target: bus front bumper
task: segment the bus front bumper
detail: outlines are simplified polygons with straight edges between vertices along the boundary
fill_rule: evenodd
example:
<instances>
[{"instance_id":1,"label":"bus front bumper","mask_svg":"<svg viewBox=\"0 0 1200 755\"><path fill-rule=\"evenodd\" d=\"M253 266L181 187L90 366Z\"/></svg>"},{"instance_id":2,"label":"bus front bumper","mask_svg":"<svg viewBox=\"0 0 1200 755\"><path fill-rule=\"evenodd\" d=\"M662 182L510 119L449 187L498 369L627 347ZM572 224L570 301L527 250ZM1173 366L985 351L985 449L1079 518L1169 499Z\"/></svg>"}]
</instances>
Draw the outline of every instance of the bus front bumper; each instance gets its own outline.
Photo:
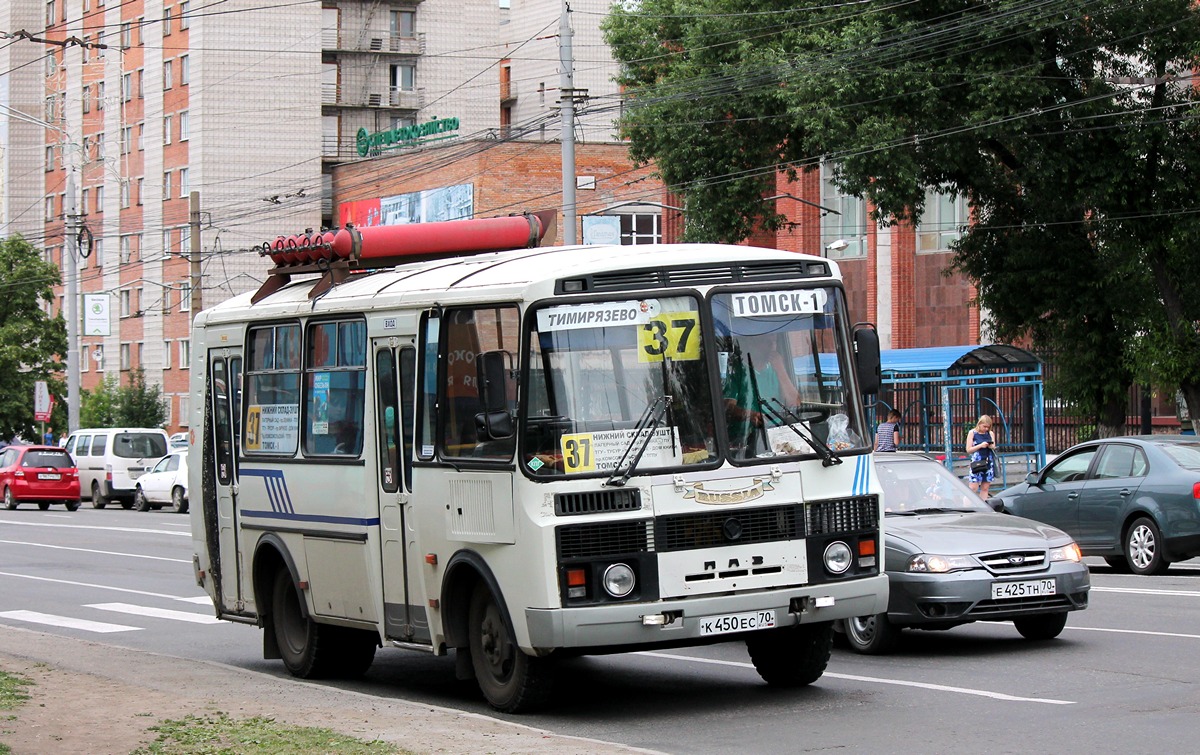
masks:
<instances>
[{"instance_id":1,"label":"bus front bumper","mask_svg":"<svg viewBox=\"0 0 1200 755\"><path fill-rule=\"evenodd\" d=\"M598 649L637 646L700 644L720 635L733 635L771 626L770 621L759 612L769 612L777 628L876 614L887 610L888 584L886 574L851 581L730 595L719 595L645 603L623 603L575 608L551 609L528 608L525 612L531 647L544 650L561 648Z\"/></svg>"}]
</instances>

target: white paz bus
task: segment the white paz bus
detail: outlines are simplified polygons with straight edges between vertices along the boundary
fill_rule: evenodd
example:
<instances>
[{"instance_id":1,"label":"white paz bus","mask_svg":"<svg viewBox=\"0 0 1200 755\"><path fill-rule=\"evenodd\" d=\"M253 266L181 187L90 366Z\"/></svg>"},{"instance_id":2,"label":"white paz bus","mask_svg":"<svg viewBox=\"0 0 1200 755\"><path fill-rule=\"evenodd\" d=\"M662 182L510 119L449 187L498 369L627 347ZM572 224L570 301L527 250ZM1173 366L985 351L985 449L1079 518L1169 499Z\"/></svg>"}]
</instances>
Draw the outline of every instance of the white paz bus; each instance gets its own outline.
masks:
<instances>
[{"instance_id":1,"label":"white paz bus","mask_svg":"<svg viewBox=\"0 0 1200 755\"><path fill-rule=\"evenodd\" d=\"M198 314L193 337L190 484L195 573L222 618L264 628L264 654L300 677L361 675L381 645L454 655L460 678L474 677L490 705L508 713L546 703L560 657L744 640L757 672L771 686L804 686L821 677L830 656L834 621L886 610L880 507L861 395L878 390L880 349L873 328L852 326L837 266L830 260L774 250L716 245L536 247L544 228L538 215L360 229L279 239L262 250L276 262L263 288Z\"/></svg>"}]
</instances>

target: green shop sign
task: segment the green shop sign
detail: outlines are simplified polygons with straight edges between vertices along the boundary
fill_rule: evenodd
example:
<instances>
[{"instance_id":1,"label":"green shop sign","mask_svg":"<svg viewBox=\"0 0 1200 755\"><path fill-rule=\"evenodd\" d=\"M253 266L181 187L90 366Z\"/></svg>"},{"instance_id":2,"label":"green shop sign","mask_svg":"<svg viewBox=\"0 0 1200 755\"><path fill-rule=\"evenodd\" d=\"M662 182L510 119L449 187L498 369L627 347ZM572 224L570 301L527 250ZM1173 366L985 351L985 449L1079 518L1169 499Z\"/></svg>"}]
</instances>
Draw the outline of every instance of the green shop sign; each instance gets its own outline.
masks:
<instances>
[{"instance_id":1,"label":"green shop sign","mask_svg":"<svg viewBox=\"0 0 1200 755\"><path fill-rule=\"evenodd\" d=\"M460 126L459 118L437 119L424 123L390 129L370 134L365 127L359 129L356 138L358 155L365 157L372 151L381 151L408 146L424 141L430 141L430 137L449 138L441 135L458 130Z\"/></svg>"}]
</instances>

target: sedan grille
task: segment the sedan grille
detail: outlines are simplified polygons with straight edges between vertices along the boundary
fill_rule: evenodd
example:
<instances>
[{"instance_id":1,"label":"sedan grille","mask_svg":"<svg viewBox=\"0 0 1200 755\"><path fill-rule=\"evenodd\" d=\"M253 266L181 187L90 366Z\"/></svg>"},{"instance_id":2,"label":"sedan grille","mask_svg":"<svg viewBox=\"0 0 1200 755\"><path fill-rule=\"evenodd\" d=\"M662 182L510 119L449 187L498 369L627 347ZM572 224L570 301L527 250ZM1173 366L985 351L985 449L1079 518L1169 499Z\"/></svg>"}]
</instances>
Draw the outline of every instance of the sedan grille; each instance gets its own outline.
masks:
<instances>
[{"instance_id":1,"label":"sedan grille","mask_svg":"<svg viewBox=\"0 0 1200 755\"><path fill-rule=\"evenodd\" d=\"M977 555L978 559L994 574L1007 574L1031 572L1044 570L1047 564L1047 555L1045 551L1039 550L1021 550Z\"/></svg>"},{"instance_id":2,"label":"sedan grille","mask_svg":"<svg viewBox=\"0 0 1200 755\"><path fill-rule=\"evenodd\" d=\"M968 615L973 618L985 618L990 615L1010 613L1016 611L1051 611L1055 609L1070 610L1073 606L1071 599L1065 595L1046 596L997 600L983 600L978 602Z\"/></svg>"}]
</instances>

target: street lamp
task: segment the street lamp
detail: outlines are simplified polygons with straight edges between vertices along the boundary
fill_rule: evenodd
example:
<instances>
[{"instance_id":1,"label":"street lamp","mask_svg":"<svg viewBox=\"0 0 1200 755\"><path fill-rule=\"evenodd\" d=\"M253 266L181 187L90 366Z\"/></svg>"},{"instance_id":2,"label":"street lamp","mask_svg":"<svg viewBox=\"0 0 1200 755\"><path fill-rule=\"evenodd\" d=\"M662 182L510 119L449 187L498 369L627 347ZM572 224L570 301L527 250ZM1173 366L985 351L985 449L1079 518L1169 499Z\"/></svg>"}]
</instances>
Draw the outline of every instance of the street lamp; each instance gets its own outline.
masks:
<instances>
[{"instance_id":1,"label":"street lamp","mask_svg":"<svg viewBox=\"0 0 1200 755\"><path fill-rule=\"evenodd\" d=\"M826 256L831 252L841 252L849 247L849 242L844 239L838 239L825 246Z\"/></svg>"}]
</instances>

